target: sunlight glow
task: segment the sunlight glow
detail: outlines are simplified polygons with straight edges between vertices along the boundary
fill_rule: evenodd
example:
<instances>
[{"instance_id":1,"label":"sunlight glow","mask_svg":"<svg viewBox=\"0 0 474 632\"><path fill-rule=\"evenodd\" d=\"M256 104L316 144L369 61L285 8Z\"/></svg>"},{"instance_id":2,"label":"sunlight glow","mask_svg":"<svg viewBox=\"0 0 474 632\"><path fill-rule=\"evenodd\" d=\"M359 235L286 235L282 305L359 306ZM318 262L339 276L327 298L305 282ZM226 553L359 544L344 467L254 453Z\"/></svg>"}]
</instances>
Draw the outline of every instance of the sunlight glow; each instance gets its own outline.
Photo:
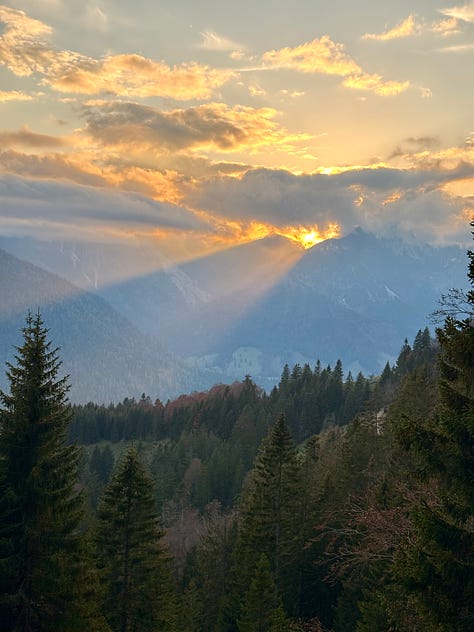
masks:
<instances>
[{"instance_id":1,"label":"sunlight glow","mask_svg":"<svg viewBox=\"0 0 474 632\"><path fill-rule=\"evenodd\" d=\"M336 238L340 235L341 229L337 223L330 223L326 229L322 230L316 225L308 227L301 226L293 227L287 227L281 230L277 228L276 233L287 238L292 241L296 242L304 248L308 249L312 247L316 244L331 238Z\"/></svg>"}]
</instances>

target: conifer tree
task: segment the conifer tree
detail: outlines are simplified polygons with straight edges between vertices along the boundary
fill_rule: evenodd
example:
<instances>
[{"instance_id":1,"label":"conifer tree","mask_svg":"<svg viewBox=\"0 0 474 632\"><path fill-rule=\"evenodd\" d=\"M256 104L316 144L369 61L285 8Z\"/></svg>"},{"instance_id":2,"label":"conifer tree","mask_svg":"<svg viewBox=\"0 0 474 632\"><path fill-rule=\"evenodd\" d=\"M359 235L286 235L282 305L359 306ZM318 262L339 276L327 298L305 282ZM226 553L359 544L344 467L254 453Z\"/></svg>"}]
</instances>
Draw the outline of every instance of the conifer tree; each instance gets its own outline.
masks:
<instances>
[{"instance_id":1,"label":"conifer tree","mask_svg":"<svg viewBox=\"0 0 474 632\"><path fill-rule=\"evenodd\" d=\"M295 446L287 428L284 416L280 415L264 441L257 457L248 488L245 492L242 501L242 517L237 548L237 560L242 586L247 587L255 568L256 561L263 552L270 562L271 570L276 589L284 598L288 605L293 608L291 587L293 578L292 571L301 544L299 540L300 532L299 516L301 511L300 473L295 453Z\"/></svg>"},{"instance_id":2,"label":"conifer tree","mask_svg":"<svg viewBox=\"0 0 474 632\"><path fill-rule=\"evenodd\" d=\"M40 632L44 631L71 632L77 630L102 629L99 622L91 623L95 611L92 603L88 607L86 591L91 584L91 577L84 586L89 570L85 567L79 527L82 516L83 499L77 487L78 449L65 443L71 414L67 401L68 378L57 378L61 364L57 351L48 340L48 333L38 311L36 315L28 314L23 332L23 344L17 348L16 364L7 364L7 376L10 387L10 393L0 392L0 482L1 488L0 525L0 616L3 630Z\"/></svg>"},{"instance_id":3,"label":"conifer tree","mask_svg":"<svg viewBox=\"0 0 474 632\"><path fill-rule=\"evenodd\" d=\"M275 596L275 586L268 559L265 554L261 554L252 580L245 596L242 608L242 613L238 623L238 628L239 632L287 632L289 627L280 599Z\"/></svg>"},{"instance_id":4,"label":"conifer tree","mask_svg":"<svg viewBox=\"0 0 474 632\"><path fill-rule=\"evenodd\" d=\"M104 593L104 613L113 632L133 632L144 629L148 632L174 630L174 600L167 560L159 541L162 535L153 495L153 485L140 460L136 449L132 447L119 463L104 493L98 512L98 523L96 536L97 556Z\"/></svg>"},{"instance_id":5,"label":"conifer tree","mask_svg":"<svg viewBox=\"0 0 474 632\"><path fill-rule=\"evenodd\" d=\"M413 516L416 537L401 551L396 569L402 584L414 602L425 630L439 630L467 631L474 629L474 353L474 289L467 293L468 302L463 308L464 318L448 315L442 328L436 330L440 346L439 409L433 418L418 423L408 420L398 430L399 439L403 446L414 451L421 463L420 474L426 490L425 498L414 507ZM474 288L474 253L469 251L468 279Z\"/></svg>"}]
</instances>

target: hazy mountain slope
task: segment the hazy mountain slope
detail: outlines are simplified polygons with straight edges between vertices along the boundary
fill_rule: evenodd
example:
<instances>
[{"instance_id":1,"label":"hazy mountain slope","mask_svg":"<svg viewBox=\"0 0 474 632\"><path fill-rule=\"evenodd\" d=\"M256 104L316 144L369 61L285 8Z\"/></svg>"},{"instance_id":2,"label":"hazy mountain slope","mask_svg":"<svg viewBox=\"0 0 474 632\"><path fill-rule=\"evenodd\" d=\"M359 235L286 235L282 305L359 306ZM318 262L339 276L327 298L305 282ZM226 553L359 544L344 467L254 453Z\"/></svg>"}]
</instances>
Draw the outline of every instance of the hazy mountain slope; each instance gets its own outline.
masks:
<instances>
[{"instance_id":1,"label":"hazy mountain slope","mask_svg":"<svg viewBox=\"0 0 474 632\"><path fill-rule=\"evenodd\" d=\"M101 244L60 244L8 239L5 246L57 270L63 269L68 278L78 278L101 295L143 332L156 337L197 367L209 367L232 378L239 378L248 373L267 387L279 374L284 363L324 361L333 364L340 357L346 368L377 373L387 361L395 359L405 337L412 338L418 329L429 323L429 314L436 309L440 294L449 288L466 286L466 255L463 249L452 247L437 248L422 244L409 244L396 237L382 238L357 230L343 238L328 240L305 251L283 238L273 237L232 248L177 266L172 266L155 251L145 247L122 251L119 247Z\"/></svg>"},{"instance_id":2,"label":"hazy mountain slope","mask_svg":"<svg viewBox=\"0 0 474 632\"><path fill-rule=\"evenodd\" d=\"M425 245L409 245L398 239L383 239L359 230L344 238L321 243L308 251L278 284L239 321L221 344L222 363L232 363L231 353L238 345L260 350L262 367L268 374L281 358L299 360L319 358L333 364L340 356L346 368L362 369L366 372L378 372L387 360L396 356L405 337L412 339L418 329L430 323L430 315L437 307L440 295L450 287L466 286L466 255L464 250L455 247L435 248Z\"/></svg>"},{"instance_id":3,"label":"hazy mountain slope","mask_svg":"<svg viewBox=\"0 0 474 632\"><path fill-rule=\"evenodd\" d=\"M2 366L0 384L4 389L6 385L3 368L5 360L12 359L13 346L21 341L21 331L28 308L34 311L39 308L50 331L54 344L60 346L64 372L70 374L72 386L71 399L75 401L93 400L102 401L120 400L127 396L139 396L143 391L153 397L167 398L209 384L199 379L198 374L184 367L158 344L145 336L100 298L77 288L60 278L0 250L0 359Z\"/></svg>"}]
</instances>

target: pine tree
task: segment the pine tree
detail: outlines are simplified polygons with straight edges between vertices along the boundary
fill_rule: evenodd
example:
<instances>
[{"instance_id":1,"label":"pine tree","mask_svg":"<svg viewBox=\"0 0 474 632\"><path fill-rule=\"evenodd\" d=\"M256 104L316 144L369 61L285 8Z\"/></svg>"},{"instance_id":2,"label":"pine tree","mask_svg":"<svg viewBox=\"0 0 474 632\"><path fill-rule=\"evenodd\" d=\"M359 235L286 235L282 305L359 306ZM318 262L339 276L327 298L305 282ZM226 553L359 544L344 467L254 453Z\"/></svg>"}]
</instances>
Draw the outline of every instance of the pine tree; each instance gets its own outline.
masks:
<instances>
[{"instance_id":1,"label":"pine tree","mask_svg":"<svg viewBox=\"0 0 474 632\"><path fill-rule=\"evenodd\" d=\"M0 614L3 630L43 632L91 629L94 607L88 607L83 578L89 573L84 563L79 527L82 516L83 499L77 487L78 449L65 443L71 414L67 402L68 378L57 378L61 365L57 349L53 349L48 339L48 333L38 312L35 316L28 314L23 332L23 344L17 348L16 364L7 364L7 376L10 386L10 394L0 391L0 478L1 492L0 519ZM100 624L95 622L96 629L100 629Z\"/></svg>"},{"instance_id":2,"label":"pine tree","mask_svg":"<svg viewBox=\"0 0 474 632\"><path fill-rule=\"evenodd\" d=\"M170 630L174 629L174 600L167 560L159 541L162 535L154 500L152 482L146 473L136 450L133 446L119 463L104 493L98 512L98 523L96 537L98 562L104 590L104 613L113 632L133 632L144 629L148 632Z\"/></svg>"},{"instance_id":3,"label":"pine tree","mask_svg":"<svg viewBox=\"0 0 474 632\"><path fill-rule=\"evenodd\" d=\"M468 303L463 308L463 319L448 315L442 328L436 330L440 346L439 375L439 408L434 418L415 423L408 421L399 430L399 439L403 446L414 451L420 462L420 474L426 491L424 499L415 505L413 513L415 536L400 554L396 571L402 584L415 602L425 630L444 630L465 631L474 629L474 342L474 290L467 293ZM474 288L474 253L469 251L469 281Z\"/></svg>"},{"instance_id":4,"label":"pine tree","mask_svg":"<svg viewBox=\"0 0 474 632\"><path fill-rule=\"evenodd\" d=\"M287 428L284 416L280 415L264 441L257 457L249 485L242 498L242 517L237 548L237 561L240 577L240 585L247 587L253 573L256 561L263 552L270 562L273 579L277 590L289 607L295 608L292 586L294 578L294 566L299 550L301 499L300 474L295 452L295 446Z\"/></svg>"},{"instance_id":5,"label":"pine tree","mask_svg":"<svg viewBox=\"0 0 474 632\"><path fill-rule=\"evenodd\" d=\"M271 573L269 561L263 553L259 559L253 578L247 591L243 602L242 613L238 623L238 628L239 632L287 632L289 628L289 623L286 618L281 602L275 595L275 584Z\"/></svg>"}]
</instances>

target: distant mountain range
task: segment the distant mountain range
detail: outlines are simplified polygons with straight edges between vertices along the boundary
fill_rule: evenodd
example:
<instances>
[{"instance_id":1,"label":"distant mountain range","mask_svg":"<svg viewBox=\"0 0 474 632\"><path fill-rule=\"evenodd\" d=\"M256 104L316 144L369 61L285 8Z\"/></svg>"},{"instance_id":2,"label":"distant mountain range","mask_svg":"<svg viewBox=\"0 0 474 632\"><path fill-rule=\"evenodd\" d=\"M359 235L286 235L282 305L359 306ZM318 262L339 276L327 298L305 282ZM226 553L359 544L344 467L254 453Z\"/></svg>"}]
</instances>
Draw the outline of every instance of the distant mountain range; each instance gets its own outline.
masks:
<instances>
[{"instance_id":1,"label":"distant mountain range","mask_svg":"<svg viewBox=\"0 0 474 632\"><path fill-rule=\"evenodd\" d=\"M423 244L409 244L398 238L381 238L358 229L344 238L328 240L306 251L282 237L271 237L226 250L177 266L170 265L150 243L126 249L111 245L44 242L24 239L0 238L1 247L95 294L103 309L107 308L134 330L127 353L132 354L140 336L159 341L168 349L184 358L193 377L184 376L175 366L173 375L183 375L183 383L205 383L209 376L198 378L203 369L213 371L214 378L229 381L242 378L247 373L266 388L279 378L283 365L317 361L333 364L340 357L346 370L378 373L387 360L394 361L405 337L412 339L418 330L429 324L429 316L437 307L440 295L452 287L466 287L466 250L455 247L434 247ZM149 356L140 351L143 365ZM159 347L162 357L172 358ZM135 383L142 378L137 374L132 377ZM140 389L148 391L150 380ZM170 382L181 384L175 376ZM76 305L77 315L83 307Z\"/></svg>"},{"instance_id":2,"label":"distant mountain range","mask_svg":"<svg viewBox=\"0 0 474 632\"><path fill-rule=\"evenodd\" d=\"M85 291L59 277L0 250L0 360L2 364L0 375L0 389L9 388L4 371L5 361L13 361L14 346L22 343L21 330L28 310L40 310L54 345L61 347L60 356L63 363L64 374L70 374L72 401L92 401L108 403L121 400L125 397L138 397L144 392L151 396L166 399L195 389L209 387L216 378L189 368L161 346L158 342L141 332L100 297Z\"/></svg>"}]
</instances>

